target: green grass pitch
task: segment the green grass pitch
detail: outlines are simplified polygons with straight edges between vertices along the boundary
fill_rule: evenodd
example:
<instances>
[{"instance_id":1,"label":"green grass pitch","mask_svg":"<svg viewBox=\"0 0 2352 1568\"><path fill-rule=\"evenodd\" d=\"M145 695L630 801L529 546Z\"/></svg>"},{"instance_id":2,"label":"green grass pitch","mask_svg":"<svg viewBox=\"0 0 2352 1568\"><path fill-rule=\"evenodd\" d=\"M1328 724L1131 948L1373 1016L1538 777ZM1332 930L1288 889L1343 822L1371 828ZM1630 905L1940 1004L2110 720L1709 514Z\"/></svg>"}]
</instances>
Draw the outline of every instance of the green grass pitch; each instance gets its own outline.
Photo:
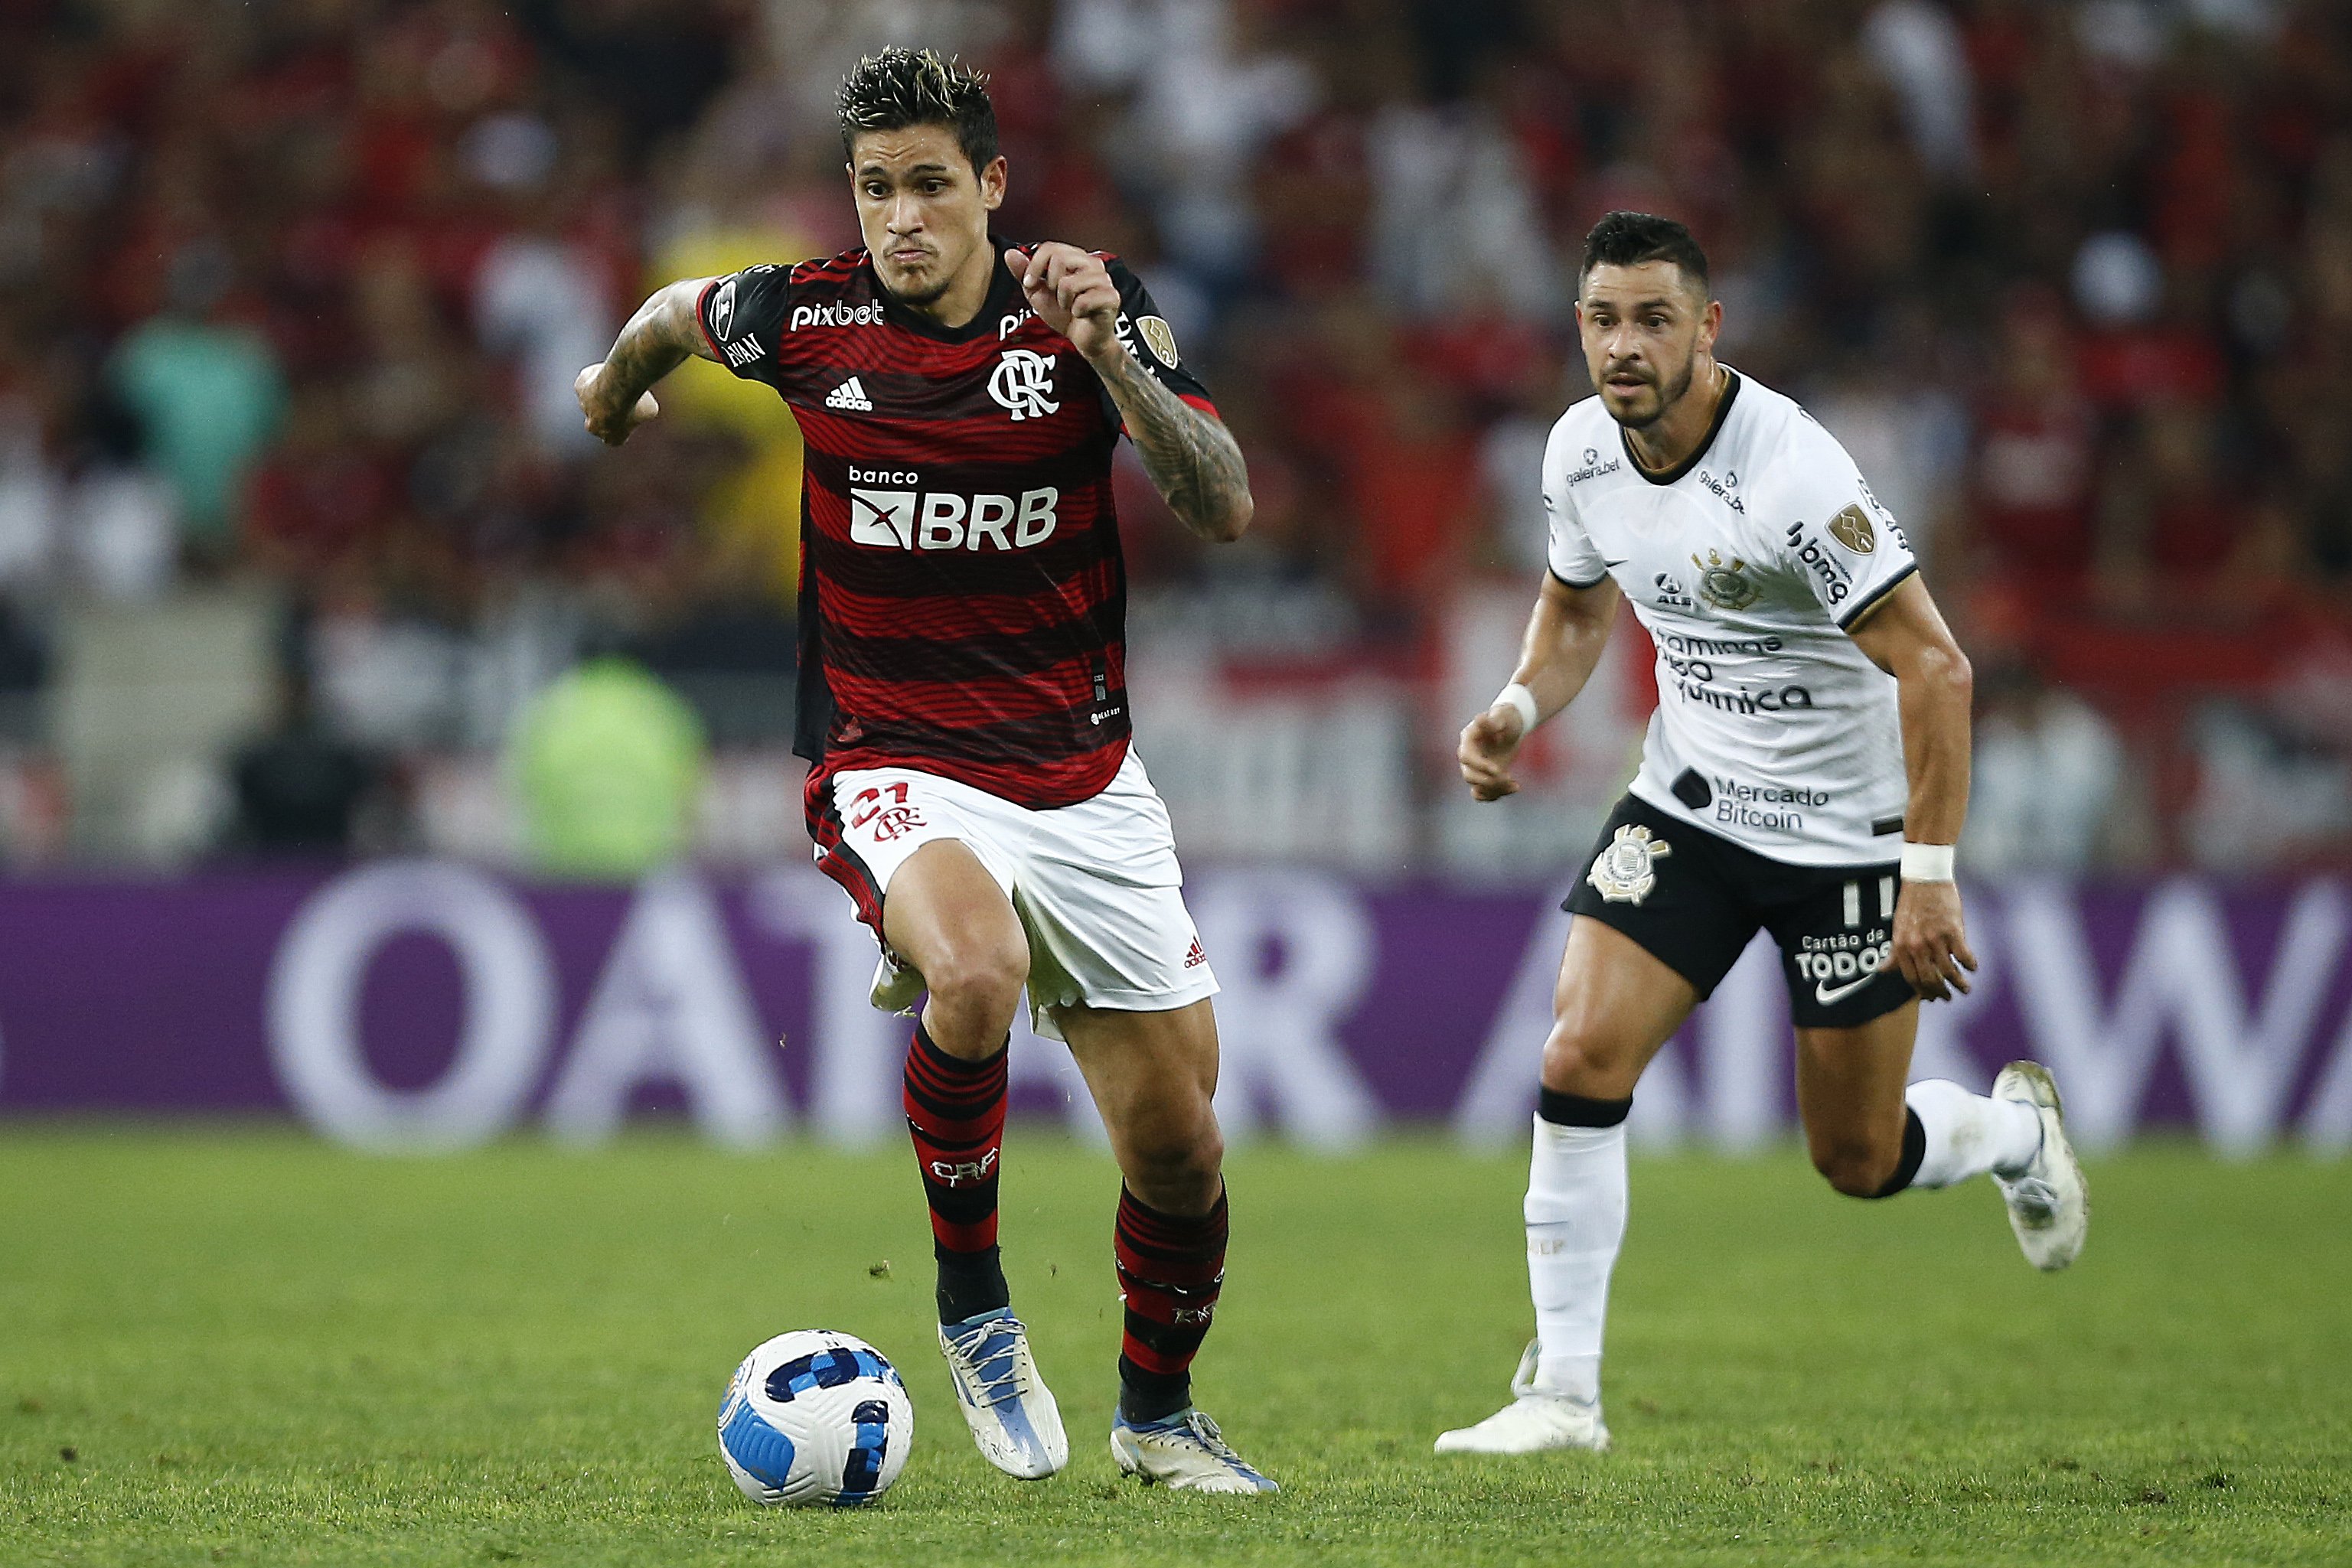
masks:
<instances>
[{"instance_id":1,"label":"green grass pitch","mask_svg":"<svg viewBox=\"0 0 2352 1568\"><path fill-rule=\"evenodd\" d=\"M1251 1147L1232 1159L1234 1234L1224 1306L1199 1371L1200 1401L1286 1490L1263 1503L1150 1493L1116 1475L1105 1442L1119 1315L1107 1250L1116 1178L1103 1155L1023 1126L1008 1148L1004 1228L1014 1291L1074 1434L1072 1467L1047 1483L1014 1483L984 1467L965 1435L931 1342L927 1228L905 1152L724 1155L660 1134L587 1155L526 1143L433 1162L357 1157L283 1132L27 1128L0 1131L0 1563L1426 1563L2345 1562L2352 1559L2352 1166L2287 1156L2232 1166L2162 1146L2096 1165L2092 1242L2074 1271L2042 1278L2021 1263L1990 1184L1872 1205L1837 1198L1798 1155L1637 1160L1631 1238L1617 1278L1607 1389L1616 1454L1440 1462L1431 1438L1497 1406L1528 1324L1517 1216L1523 1162L1407 1138L1339 1161ZM881 1505L856 1512L760 1511L740 1500L718 1459L710 1420L733 1363L769 1333L812 1325L857 1332L898 1361L918 1405L912 1461Z\"/></svg>"}]
</instances>

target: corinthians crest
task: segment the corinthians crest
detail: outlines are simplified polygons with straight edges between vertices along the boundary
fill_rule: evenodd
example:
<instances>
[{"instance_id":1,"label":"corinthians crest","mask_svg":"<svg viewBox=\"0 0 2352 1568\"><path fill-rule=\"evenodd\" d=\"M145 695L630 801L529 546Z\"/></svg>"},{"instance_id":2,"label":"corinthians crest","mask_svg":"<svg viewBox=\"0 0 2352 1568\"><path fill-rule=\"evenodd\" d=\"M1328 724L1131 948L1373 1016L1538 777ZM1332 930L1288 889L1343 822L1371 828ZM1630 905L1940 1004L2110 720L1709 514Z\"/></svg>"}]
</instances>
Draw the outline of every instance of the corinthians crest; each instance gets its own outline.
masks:
<instances>
[{"instance_id":1,"label":"corinthians crest","mask_svg":"<svg viewBox=\"0 0 2352 1568\"><path fill-rule=\"evenodd\" d=\"M1622 902L1638 904L1650 894L1656 883L1655 862L1670 854L1670 847L1664 841L1654 839L1646 825L1628 824L1618 827L1610 845L1596 858L1588 875L1588 881L1606 902Z\"/></svg>"},{"instance_id":2,"label":"corinthians crest","mask_svg":"<svg viewBox=\"0 0 2352 1568\"><path fill-rule=\"evenodd\" d=\"M1704 561L1696 552L1690 557L1699 574L1696 591L1700 598L1717 610L1731 613L1744 610L1757 600L1760 591L1744 574L1748 563L1736 556L1727 566L1717 550L1709 549Z\"/></svg>"}]
</instances>

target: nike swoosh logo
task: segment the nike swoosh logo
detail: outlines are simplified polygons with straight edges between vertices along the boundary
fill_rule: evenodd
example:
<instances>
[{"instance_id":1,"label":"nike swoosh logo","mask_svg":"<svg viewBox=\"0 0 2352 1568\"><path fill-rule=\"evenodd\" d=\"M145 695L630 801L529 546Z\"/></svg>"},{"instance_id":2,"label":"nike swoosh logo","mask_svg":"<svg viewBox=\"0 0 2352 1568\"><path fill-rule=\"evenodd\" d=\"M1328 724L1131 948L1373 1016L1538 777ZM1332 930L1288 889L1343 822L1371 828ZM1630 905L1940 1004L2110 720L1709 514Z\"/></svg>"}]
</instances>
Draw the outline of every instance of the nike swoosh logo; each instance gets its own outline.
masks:
<instances>
[{"instance_id":1,"label":"nike swoosh logo","mask_svg":"<svg viewBox=\"0 0 2352 1568\"><path fill-rule=\"evenodd\" d=\"M1615 560L1604 560L1604 570L1612 570L1626 563L1625 558Z\"/></svg>"},{"instance_id":2,"label":"nike swoosh logo","mask_svg":"<svg viewBox=\"0 0 2352 1568\"><path fill-rule=\"evenodd\" d=\"M1825 983L1817 985L1816 993L1817 1003L1826 1006L1832 1004L1869 983L1878 976L1876 971L1833 988L1828 987Z\"/></svg>"}]
</instances>

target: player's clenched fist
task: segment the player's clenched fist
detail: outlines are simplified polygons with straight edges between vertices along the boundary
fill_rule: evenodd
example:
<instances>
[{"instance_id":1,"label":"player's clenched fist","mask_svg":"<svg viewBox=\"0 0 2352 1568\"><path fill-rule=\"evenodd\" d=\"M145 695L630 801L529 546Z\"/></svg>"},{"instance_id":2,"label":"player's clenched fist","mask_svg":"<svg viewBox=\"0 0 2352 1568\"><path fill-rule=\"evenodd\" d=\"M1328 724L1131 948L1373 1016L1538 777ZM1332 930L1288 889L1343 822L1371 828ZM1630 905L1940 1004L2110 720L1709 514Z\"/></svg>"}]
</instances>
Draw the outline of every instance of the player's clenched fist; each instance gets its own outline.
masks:
<instances>
[{"instance_id":1,"label":"player's clenched fist","mask_svg":"<svg viewBox=\"0 0 2352 1568\"><path fill-rule=\"evenodd\" d=\"M1068 243L1053 242L1039 245L1031 252L1007 249L1004 263L1018 277L1029 308L1089 359L1118 350L1117 319L1121 307L1118 293L1102 259Z\"/></svg>"},{"instance_id":2,"label":"player's clenched fist","mask_svg":"<svg viewBox=\"0 0 2352 1568\"><path fill-rule=\"evenodd\" d=\"M1955 988L1962 994L1971 989L1965 974L1978 968L1978 962L1966 941L1959 895L1955 883L1905 881L1896 908L1891 954L1899 970L1924 999L1948 999Z\"/></svg>"},{"instance_id":3,"label":"player's clenched fist","mask_svg":"<svg viewBox=\"0 0 2352 1568\"><path fill-rule=\"evenodd\" d=\"M1490 801L1516 792L1518 787L1508 769L1524 736L1520 713L1500 702L1469 722L1462 730L1457 756L1462 774L1478 800Z\"/></svg>"},{"instance_id":4,"label":"player's clenched fist","mask_svg":"<svg viewBox=\"0 0 2352 1568\"><path fill-rule=\"evenodd\" d=\"M608 445L620 446L635 427L657 416L660 408L651 391L641 393L628 407L614 406L604 384L604 361L583 369L575 379L574 389L588 431Z\"/></svg>"}]
</instances>

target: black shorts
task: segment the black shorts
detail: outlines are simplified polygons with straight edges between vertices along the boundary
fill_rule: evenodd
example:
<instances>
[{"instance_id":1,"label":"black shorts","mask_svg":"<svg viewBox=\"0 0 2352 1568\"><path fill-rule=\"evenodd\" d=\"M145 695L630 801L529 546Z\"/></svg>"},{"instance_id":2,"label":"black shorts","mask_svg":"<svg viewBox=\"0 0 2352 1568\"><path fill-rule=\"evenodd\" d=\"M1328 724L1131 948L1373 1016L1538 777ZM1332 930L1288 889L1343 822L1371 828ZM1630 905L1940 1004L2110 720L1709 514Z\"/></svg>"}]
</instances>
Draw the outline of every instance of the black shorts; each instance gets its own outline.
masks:
<instances>
[{"instance_id":1,"label":"black shorts","mask_svg":"<svg viewBox=\"0 0 2352 1568\"><path fill-rule=\"evenodd\" d=\"M1760 927L1769 932L1780 949L1794 1023L1800 1027L1853 1028L1913 1000L1915 990L1890 961L1893 914L1901 887L1896 862L1851 866L1801 866L1776 862L1660 810L1629 793L1612 812L1580 884L1563 908L1618 929L1690 982L1702 999L1710 995Z\"/></svg>"}]
</instances>

